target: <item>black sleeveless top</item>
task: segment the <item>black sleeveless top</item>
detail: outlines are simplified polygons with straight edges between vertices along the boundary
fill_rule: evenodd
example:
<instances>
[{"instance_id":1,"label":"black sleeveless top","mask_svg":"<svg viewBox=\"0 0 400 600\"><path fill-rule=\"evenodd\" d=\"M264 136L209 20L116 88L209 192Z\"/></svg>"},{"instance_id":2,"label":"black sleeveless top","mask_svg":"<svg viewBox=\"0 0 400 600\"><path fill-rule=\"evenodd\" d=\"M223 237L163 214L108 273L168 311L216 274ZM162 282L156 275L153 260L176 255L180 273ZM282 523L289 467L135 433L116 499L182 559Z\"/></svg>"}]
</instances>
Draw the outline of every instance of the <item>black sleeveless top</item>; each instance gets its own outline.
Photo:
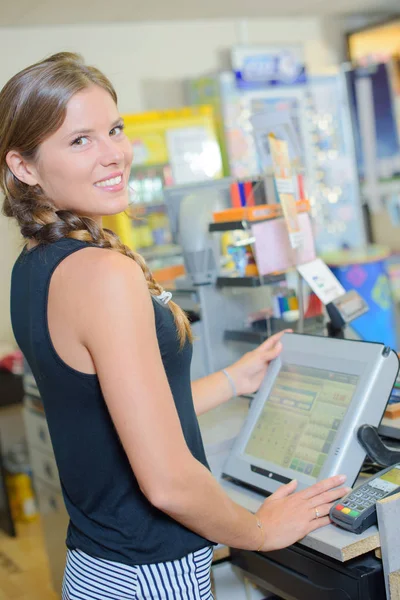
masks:
<instances>
[{"instance_id":1,"label":"black sleeveless top","mask_svg":"<svg viewBox=\"0 0 400 600\"><path fill-rule=\"evenodd\" d=\"M97 376L80 372L67 365L56 352L50 337L47 319L48 290L52 274L61 261L71 254L90 245L76 240L64 239L58 242L22 251L13 268L11 292L11 316L15 337L33 373L43 402L59 472L63 495L70 520L67 536L67 546L71 549L79 549L93 556L132 565L172 561L211 543L189 530L151 505L141 491L109 415ZM153 298L157 336L164 366L187 444L194 457L208 468L192 397L190 380L191 344L187 343L180 351L172 312Z\"/></svg>"}]
</instances>

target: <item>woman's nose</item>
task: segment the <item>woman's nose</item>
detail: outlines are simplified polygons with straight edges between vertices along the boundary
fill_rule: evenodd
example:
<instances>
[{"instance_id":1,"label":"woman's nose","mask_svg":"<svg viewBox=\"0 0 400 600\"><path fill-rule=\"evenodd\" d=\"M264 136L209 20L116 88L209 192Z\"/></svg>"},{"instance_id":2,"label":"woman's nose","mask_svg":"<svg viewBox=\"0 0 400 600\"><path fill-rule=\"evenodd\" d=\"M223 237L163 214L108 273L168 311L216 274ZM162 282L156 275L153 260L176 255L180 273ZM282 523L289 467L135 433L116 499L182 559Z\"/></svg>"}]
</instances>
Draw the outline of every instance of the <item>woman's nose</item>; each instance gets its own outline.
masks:
<instances>
[{"instance_id":1,"label":"woman's nose","mask_svg":"<svg viewBox=\"0 0 400 600\"><path fill-rule=\"evenodd\" d=\"M123 163L124 159L124 154L121 148L112 139L101 141L100 147L101 161L104 166L107 166L111 164L119 164Z\"/></svg>"}]
</instances>

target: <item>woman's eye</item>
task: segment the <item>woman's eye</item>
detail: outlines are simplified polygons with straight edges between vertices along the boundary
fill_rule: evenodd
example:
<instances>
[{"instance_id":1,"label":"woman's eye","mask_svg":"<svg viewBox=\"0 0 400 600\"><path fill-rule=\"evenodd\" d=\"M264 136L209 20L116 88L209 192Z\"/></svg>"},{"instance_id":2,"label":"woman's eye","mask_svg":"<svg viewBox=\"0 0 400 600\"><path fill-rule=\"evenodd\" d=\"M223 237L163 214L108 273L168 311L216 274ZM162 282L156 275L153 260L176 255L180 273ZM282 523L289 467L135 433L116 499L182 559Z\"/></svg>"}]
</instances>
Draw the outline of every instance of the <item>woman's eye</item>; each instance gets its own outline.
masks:
<instances>
[{"instance_id":1,"label":"woman's eye","mask_svg":"<svg viewBox=\"0 0 400 600\"><path fill-rule=\"evenodd\" d=\"M114 136L119 134L122 133L123 129L124 129L124 125L122 124L115 127L110 131L110 135L114 135Z\"/></svg>"},{"instance_id":2,"label":"woman's eye","mask_svg":"<svg viewBox=\"0 0 400 600\"><path fill-rule=\"evenodd\" d=\"M76 146L83 146L87 144L88 142L88 138L85 136L80 136L73 141L71 145Z\"/></svg>"}]
</instances>

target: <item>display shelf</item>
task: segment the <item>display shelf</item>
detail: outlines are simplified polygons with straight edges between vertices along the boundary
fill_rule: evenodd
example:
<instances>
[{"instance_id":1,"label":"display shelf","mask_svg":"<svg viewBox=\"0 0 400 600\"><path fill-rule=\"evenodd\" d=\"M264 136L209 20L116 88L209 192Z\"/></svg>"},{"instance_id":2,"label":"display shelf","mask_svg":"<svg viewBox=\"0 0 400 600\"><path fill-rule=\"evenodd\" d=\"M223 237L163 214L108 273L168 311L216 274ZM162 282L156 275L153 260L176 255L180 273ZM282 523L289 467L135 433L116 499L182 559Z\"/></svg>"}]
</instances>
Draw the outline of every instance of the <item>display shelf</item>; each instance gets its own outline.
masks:
<instances>
[{"instance_id":1,"label":"display shelf","mask_svg":"<svg viewBox=\"0 0 400 600\"><path fill-rule=\"evenodd\" d=\"M217 277L216 283L217 287L243 287L250 288L259 287L265 285L269 285L284 281L286 277L284 273L277 273L279 274L274 274L262 276L249 276L241 277L227 276L223 276Z\"/></svg>"},{"instance_id":2,"label":"display shelf","mask_svg":"<svg viewBox=\"0 0 400 600\"><path fill-rule=\"evenodd\" d=\"M209 223L209 232L220 232L240 230L248 230L250 226L269 220L273 220L270 218L264 219L248 221L246 220L230 221L214 223Z\"/></svg>"},{"instance_id":3,"label":"display shelf","mask_svg":"<svg viewBox=\"0 0 400 600\"><path fill-rule=\"evenodd\" d=\"M153 200L149 202L132 202L129 207L132 210L137 209L135 208L142 210L142 209L153 208L165 208L166 204L164 199L159 199L161 200Z\"/></svg>"},{"instance_id":4,"label":"display shelf","mask_svg":"<svg viewBox=\"0 0 400 600\"><path fill-rule=\"evenodd\" d=\"M164 245L155 245L148 247L138 248L138 251L143 258L147 261L153 259L159 259L182 256L182 249L179 245L175 244L166 244Z\"/></svg>"},{"instance_id":5,"label":"display shelf","mask_svg":"<svg viewBox=\"0 0 400 600\"><path fill-rule=\"evenodd\" d=\"M226 330L224 334L224 339L227 341L233 341L258 345L264 342L268 338L265 320L265 328L251 328L239 330ZM321 333L324 325L324 319L323 314L319 316L312 317L304 319L304 333ZM296 330L299 323L298 320L292 323L279 319L271 318L271 332L273 334L288 328Z\"/></svg>"},{"instance_id":6,"label":"display shelf","mask_svg":"<svg viewBox=\"0 0 400 600\"><path fill-rule=\"evenodd\" d=\"M280 204L272 204L270 205L265 205L227 209L214 214L214 216L217 220L209 224L209 232L220 232L236 230L246 230L253 225L273 220L284 218L283 210ZM308 200L300 200L296 202L297 213L310 212L310 204ZM232 220L222 220L227 217Z\"/></svg>"}]
</instances>

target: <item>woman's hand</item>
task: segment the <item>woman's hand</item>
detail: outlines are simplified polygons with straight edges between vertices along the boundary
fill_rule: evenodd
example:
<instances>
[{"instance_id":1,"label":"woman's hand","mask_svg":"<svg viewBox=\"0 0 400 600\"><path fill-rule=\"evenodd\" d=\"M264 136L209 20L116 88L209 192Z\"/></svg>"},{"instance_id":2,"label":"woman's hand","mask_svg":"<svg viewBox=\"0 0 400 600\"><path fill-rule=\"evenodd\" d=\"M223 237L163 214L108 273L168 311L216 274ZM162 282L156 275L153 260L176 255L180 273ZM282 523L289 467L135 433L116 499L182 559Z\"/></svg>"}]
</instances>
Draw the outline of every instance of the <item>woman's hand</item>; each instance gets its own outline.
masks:
<instances>
[{"instance_id":1,"label":"woman's hand","mask_svg":"<svg viewBox=\"0 0 400 600\"><path fill-rule=\"evenodd\" d=\"M281 486L274 494L267 498L256 514L263 525L264 543L260 551L271 551L287 547L298 541L311 532L330 523L329 514L330 509L334 502L348 493L349 488L338 488L345 480L345 476L340 475L323 480L300 492L294 493L297 485L295 480L286 485Z\"/></svg>"},{"instance_id":2,"label":"woman's hand","mask_svg":"<svg viewBox=\"0 0 400 600\"><path fill-rule=\"evenodd\" d=\"M258 390L266 373L269 363L279 355L282 349L282 343L279 341L285 332L293 332L289 329L275 334L253 351L247 353L240 359L226 369L234 381L238 395L254 393Z\"/></svg>"}]
</instances>

